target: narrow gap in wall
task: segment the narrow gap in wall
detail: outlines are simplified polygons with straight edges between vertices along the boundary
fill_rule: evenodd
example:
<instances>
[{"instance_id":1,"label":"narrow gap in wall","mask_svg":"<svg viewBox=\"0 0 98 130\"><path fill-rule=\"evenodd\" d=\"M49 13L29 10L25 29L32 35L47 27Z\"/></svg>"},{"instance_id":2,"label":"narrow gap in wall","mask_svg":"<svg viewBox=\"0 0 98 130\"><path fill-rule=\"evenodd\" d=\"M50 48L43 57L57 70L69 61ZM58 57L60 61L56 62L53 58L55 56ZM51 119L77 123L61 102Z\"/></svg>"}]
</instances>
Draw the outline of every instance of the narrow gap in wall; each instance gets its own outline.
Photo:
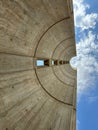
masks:
<instances>
[{"instance_id":1,"label":"narrow gap in wall","mask_svg":"<svg viewBox=\"0 0 98 130\"><path fill-rule=\"evenodd\" d=\"M68 63L69 65L69 61L65 61L67 65Z\"/></svg>"},{"instance_id":2,"label":"narrow gap in wall","mask_svg":"<svg viewBox=\"0 0 98 130\"><path fill-rule=\"evenodd\" d=\"M36 62L36 66L39 67L49 66L49 59L37 59Z\"/></svg>"},{"instance_id":3,"label":"narrow gap in wall","mask_svg":"<svg viewBox=\"0 0 98 130\"><path fill-rule=\"evenodd\" d=\"M44 60L44 64L45 66L49 66L49 59L45 59L47 60Z\"/></svg>"},{"instance_id":4,"label":"narrow gap in wall","mask_svg":"<svg viewBox=\"0 0 98 130\"><path fill-rule=\"evenodd\" d=\"M54 60L52 60L52 65L54 65Z\"/></svg>"},{"instance_id":5,"label":"narrow gap in wall","mask_svg":"<svg viewBox=\"0 0 98 130\"><path fill-rule=\"evenodd\" d=\"M44 66L44 60L40 60L42 59L36 61L36 65L39 67L40 66Z\"/></svg>"},{"instance_id":6,"label":"narrow gap in wall","mask_svg":"<svg viewBox=\"0 0 98 130\"><path fill-rule=\"evenodd\" d=\"M63 63L62 64L63 61L62 60L58 62L60 63L58 64L62 65Z\"/></svg>"},{"instance_id":7,"label":"narrow gap in wall","mask_svg":"<svg viewBox=\"0 0 98 130\"><path fill-rule=\"evenodd\" d=\"M63 64L66 64L66 61L63 61Z\"/></svg>"},{"instance_id":8,"label":"narrow gap in wall","mask_svg":"<svg viewBox=\"0 0 98 130\"><path fill-rule=\"evenodd\" d=\"M55 60L54 63L56 65L58 65L58 60Z\"/></svg>"}]
</instances>

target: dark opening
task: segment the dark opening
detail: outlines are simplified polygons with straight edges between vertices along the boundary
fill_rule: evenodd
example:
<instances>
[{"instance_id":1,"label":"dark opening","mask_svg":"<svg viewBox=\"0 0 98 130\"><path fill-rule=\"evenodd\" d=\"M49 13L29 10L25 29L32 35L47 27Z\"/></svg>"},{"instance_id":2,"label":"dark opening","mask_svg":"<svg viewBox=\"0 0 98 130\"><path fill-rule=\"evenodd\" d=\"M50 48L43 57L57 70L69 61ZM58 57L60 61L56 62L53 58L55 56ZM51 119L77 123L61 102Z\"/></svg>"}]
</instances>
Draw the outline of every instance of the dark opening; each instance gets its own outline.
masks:
<instances>
[{"instance_id":1,"label":"dark opening","mask_svg":"<svg viewBox=\"0 0 98 130\"><path fill-rule=\"evenodd\" d=\"M61 64L62 66L63 62L62 60L58 62L60 63L58 64Z\"/></svg>"},{"instance_id":2,"label":"dark opening","mask_svg":"<svg viewBox=\"0 0 98 130\"><path fill-rule=\"evenodd\" d=\"M55 60L54 63L56 65L58 65L58 60Z\"/></svg>"},{"instance_id":3,"label":"dark opening","mask_svg":"<svg viewBox=\"0 0 98 130\"><path fill-rule=\"evenodd\" d=\"M63 64L66 64L66 61L63 61Z\"/></svg>"},{"instance_id":4,"label":"dark opening","mask_svg":"<svg viewBox=\"0 0 98 130\"><path fill-rule=\"evenodd\" d=\"M69 61L65 61L66 64L69 64Z\"/></svg>"},{"instance_id":5,"label":"dark opening","mask_svg":"<svg viewBox=\"0 0 98 130\"><path fill-rule=\"evenodd\" d=\"M49 66L49 60L44 60L44 64L45 66Z\"/></svg>"}]
</instances>

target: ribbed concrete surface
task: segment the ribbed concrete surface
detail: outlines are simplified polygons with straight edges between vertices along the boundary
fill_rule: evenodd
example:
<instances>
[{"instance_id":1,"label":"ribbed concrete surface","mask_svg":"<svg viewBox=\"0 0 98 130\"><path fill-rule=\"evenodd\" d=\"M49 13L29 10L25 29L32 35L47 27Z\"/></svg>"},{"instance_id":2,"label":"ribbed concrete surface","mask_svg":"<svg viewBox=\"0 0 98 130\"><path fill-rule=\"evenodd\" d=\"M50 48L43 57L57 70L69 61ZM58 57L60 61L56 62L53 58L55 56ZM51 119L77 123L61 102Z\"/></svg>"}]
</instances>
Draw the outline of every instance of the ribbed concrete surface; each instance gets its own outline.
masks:
<instances>
[{"instance_id":1,"label":"ribbed concrete surface","mask_svg":"<svg viewBox=\"0 0 98 130\"><path fill-rule=\"evenodd\" d=\"M76 51L74 33L74 27L72 7L72 0L0 0L0 130L75 130L76 116L76 77L77 79L76 71L72 69L68 62L69 62L72 57L76 55ZM36 59L49 59L49 66L41 67L36 67ZM59 65L52 65L50 60L57 60ZM68 61L64 64L60 64L59 61Z\"/></svg>"}]
</instances>

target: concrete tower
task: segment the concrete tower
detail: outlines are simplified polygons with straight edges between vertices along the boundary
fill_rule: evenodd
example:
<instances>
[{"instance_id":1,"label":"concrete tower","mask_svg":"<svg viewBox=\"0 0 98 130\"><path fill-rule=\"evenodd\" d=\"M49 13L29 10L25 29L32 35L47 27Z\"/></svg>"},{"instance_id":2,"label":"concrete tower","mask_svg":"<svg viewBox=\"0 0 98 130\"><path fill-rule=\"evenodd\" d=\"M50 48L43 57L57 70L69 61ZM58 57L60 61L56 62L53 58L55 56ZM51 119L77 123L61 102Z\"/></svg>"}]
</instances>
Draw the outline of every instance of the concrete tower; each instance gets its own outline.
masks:
<instances>
[{"instance_id":1,"label":"concrete tower","mask_svg":"<svg viewBox=\"0 0 98 130\"><path fill-rule=\"evenodd\" d=\"M73 13L72 0L0 0L0 130L75 130L76 116L76 71L72 69L69 63L71 58L76 55L76 51L74 33ZM41 59L44 63L44 67L37 66L37 60Z\"/></svg>"}]
</instances>

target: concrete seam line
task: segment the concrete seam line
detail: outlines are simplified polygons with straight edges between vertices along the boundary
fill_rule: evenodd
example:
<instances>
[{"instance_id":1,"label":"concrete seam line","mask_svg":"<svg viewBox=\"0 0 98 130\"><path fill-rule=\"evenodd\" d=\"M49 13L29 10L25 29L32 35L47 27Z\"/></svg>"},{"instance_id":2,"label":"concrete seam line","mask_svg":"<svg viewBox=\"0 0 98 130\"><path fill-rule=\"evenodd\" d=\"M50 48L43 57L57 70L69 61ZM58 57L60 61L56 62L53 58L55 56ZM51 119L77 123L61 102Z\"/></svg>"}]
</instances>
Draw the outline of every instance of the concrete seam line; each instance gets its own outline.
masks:
<instances>
[{"instance_id":1,"label":"concrete seam line","mask_svg":"<svg viewBox=\"0 0 98 130\"><path fill-rule=\"evenodd\" d=\"M20 54L17 54L5 52L0 52L1 54L10 55L20 56L25 57L31 57L32 59L33 56L24 55Z\"/></svg>"},{"instance_id":2,"label":"concrete seam line","mask_svg":"<svg viewBox=\"0 0 98 130\"><path fill-rule=\"evenodd\" d=\"M35 73L38 81L41 86L46 93L51 97L57 101L64 104L69 106L73 106L73 104L67 103L60 100L53 96L45 89L40 80L37 74L37 72L35 68Z\"/></svg>"},{"instance_id":3,"label":"concrete seam line","mask_svg":"<svg viewBox=\"0 0 98 130\"><path fill-rule=\"evenodd\" d=\"M68 16L64 18L58 21L57 21L49 27L48 28L42 35L39 40L36 46L34 54L34 57L36 57L36 55L37 49L41 40L48 31L54 26L60 22L64 21L65 20L70 19L70 16Z\"/></svg>"}]
</instances>

